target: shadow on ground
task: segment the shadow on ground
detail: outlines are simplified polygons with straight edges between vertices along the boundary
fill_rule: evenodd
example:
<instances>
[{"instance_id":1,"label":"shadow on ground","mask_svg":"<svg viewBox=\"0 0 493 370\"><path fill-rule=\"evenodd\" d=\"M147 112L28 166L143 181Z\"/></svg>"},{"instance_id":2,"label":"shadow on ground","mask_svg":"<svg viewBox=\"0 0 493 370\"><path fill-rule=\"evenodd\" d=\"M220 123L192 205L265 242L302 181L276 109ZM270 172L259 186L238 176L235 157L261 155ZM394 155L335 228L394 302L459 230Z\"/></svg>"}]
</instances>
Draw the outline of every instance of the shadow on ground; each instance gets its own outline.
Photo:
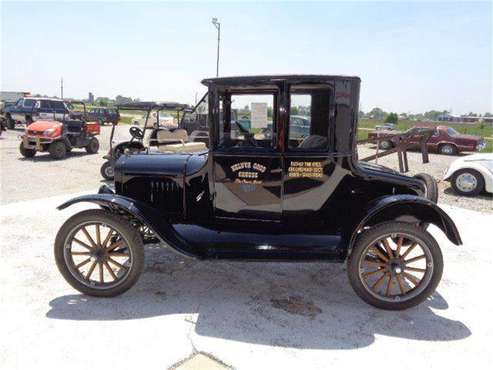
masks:
<instances>
[{"instance_id":1,"label":"shadow on ground","mask_svg":"<svg viewBox=\"0 0 493 370\"><path fill-rule=\"evenodd\" d=\"M51 300L47 318L67 320L130 320L167 315L186 314L195 321L195 332L201 336L213 337L258 344L297 348L328 349L350 349L364 347L373 344L376 335L427 341L448 341L462 339L471 335L471 331L460 321L452 320L439 315L435 310L446 310L448 305L444 298L438 293L420 306L406 311L394 312L379 310L365 304L352 291L342 265L322 263L257 263L207 262L185 259L159 246L148 246L146 253L146 269L136 286L123 295L108 299L90 297L77 294L62 296Z\"/></svg>"},{"instance_id":2,"label":"shadow on ground","mask_svg":"<svg viewBox=\"0 0 493 370\"><path fill-rule=\"evenodd\" d=\"M493 200L493 194L490 194L485 191L484 191L477 195L472 198L489 201ZM444 189L444 193L449 195L459 197L463 197L455 192L451 186L449 185L450 186Z\"/></svg>"}]
</instances>

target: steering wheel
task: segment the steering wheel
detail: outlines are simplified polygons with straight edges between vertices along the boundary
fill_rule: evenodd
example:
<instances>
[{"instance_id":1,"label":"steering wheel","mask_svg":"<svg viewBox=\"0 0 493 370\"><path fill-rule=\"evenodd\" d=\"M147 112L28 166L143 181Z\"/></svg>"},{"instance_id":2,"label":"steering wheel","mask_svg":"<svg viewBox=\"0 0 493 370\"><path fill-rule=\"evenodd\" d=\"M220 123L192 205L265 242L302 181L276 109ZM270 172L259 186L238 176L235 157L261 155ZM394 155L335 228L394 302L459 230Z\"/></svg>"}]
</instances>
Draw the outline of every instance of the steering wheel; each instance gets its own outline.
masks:
<instances>
[{"instance_id":1,"label":"steering wheel","mask_svg":"<svg viewBox=\"0 0 493 370\"><path fill-rule=\"evenodd\" d=\"M134 126L130 128L129 131L133 139L134 138L140 140L144 138L144 134L142 130L138 127Z\"/></svg>"},{"instance_id":2,"label":"steering wheel","mask_svg":"<svg viewBox=\"0 0 493 370\"><path fill-rule=\"evenodd\" d=\"M254 137L254 134L251 133L237 121L234 121L235 125L236 124L240 131L244 136L250 147L251 146L258 147L260 146L257 142ZM246 143L244 142L242 142L240 146L248 146L244 144Z\"/></svg>"}]
</instances>

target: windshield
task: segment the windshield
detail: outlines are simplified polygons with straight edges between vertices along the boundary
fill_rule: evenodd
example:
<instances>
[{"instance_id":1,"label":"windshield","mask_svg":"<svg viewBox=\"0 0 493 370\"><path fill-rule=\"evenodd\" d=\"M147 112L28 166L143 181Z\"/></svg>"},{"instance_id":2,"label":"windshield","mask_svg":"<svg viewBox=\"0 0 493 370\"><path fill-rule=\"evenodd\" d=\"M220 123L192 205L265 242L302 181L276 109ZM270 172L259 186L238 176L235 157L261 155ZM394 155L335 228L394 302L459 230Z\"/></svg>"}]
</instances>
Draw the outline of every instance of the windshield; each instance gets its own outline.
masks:
<instances>
[{"instance_id":1,"label":"windshield","mask_svg":"<svg viewBox=\"0 0 493 370\"><path fill-rule=\"evenodd\" d=\"M448 135L451 136L455 136L460 135L459 132L458 132L454 129L450 127L447 130Z\"/></svg>"}]
</instances>

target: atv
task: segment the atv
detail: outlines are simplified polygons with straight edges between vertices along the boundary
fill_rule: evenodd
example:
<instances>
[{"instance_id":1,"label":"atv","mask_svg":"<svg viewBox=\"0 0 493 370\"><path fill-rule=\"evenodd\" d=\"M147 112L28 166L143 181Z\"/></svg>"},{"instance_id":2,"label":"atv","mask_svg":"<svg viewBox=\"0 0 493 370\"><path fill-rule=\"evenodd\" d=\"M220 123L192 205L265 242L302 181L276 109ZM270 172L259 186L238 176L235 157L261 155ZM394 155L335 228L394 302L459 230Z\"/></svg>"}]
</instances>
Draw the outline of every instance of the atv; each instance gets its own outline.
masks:
<instances>
[{"instance_id":1,"label":"atv","mask_svg":"<svg viewBox=\"0 0 493 370\"><path fill-rule=\"evenodd\" d=\"M85 119L86 115L86 111L84 102L74 101L70 103L82 104L84 108L84 115L79 119L75 119L70 115L59 117L53 111L53 118L49 117L43 119L39 119L27 126L24 135L21 136L20 151L21 155L26 158L33 158L37 152L49 152L51 157L56 160L65 158L66 154L75 148L85 148L86 152L90 154L94 154L98 152L99 146L99 142L96 137L100 132L100 126L98 122L87 122Z\"/></svg>"}]
</instances>

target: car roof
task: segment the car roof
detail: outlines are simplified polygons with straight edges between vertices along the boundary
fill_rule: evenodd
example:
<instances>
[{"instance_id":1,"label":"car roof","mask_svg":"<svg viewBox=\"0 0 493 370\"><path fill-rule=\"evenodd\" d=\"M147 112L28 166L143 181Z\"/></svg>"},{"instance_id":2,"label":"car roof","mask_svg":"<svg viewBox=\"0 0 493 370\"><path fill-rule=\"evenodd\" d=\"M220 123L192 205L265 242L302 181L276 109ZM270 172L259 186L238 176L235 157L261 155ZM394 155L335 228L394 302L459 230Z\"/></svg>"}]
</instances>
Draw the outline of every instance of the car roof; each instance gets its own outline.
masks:
<instances>
[{"instance_id":1,"label":"car roof","mask_svg":"<svg viewBox=\"0 0 493 370\"><path fill-rule=\"evenodd\" d=\"M189 107L187 106L189 105L175 102L136 102L132 103L124 104L117 105L118 109L127 110L183 110Z\"/></svg>"},{"instance_id":2,"label":"car roof","mask_svg":"<svg viewBox=\"0 0 493 370\"><path fill-rule=\"evenodd\" d=\"M252 85L273 84L280 81L296 82L300 83L307 82L324 82L336 80L350 80L361 81L359 77L355 76L331 75L255 75L253 76L241 76L219 77L203 79L201 83L207 86L214 85L230 85L234 86L243 85Z\"/></svg>"},{"instance_id":3,"label":"car roof","mask_svg":"<svg viewBox=\"0 0 493 370\"><path fill-rule=\"evenodd\" d=\"M61 101L63 102L64 100L58 98L40 97L30 96L26 96L22 98L26 99L41 100L57 101Z\"/></svg>"}]
</instances>

